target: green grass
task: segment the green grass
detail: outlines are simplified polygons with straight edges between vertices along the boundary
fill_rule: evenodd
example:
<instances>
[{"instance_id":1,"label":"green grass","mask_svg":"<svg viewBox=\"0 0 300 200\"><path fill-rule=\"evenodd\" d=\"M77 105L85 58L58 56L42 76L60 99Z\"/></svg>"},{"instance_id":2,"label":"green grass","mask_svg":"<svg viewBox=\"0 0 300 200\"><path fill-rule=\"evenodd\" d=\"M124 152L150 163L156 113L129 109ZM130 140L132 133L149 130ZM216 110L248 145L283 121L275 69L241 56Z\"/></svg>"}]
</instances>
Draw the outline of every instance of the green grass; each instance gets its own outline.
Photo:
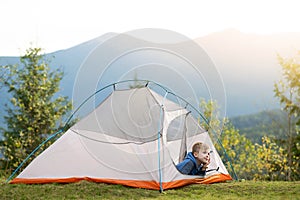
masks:
<instances>
[{"instance_id":1,"label":"green grass","mask_svg":"<svg viewBox=\"0 0 300 200\"><path fill-rule=\"evenodd\" d=\"M240 182L236 181L207 185L192 185L176 189L167 190L162 193L158 191L126 187L119 185L114 185L95 183L85 181L69 184L48 184L38 185L10 184L6 184L3 177L0 184L1 189L0 196L0 200L11 199L81 199L167 199L171 200L180 199L199 199L203 200L208 199L220 199L224 200L231 199L254 199L258 200L265 199L292 199L290 200L300 199L300 182L274 182L252 181L246 181Z\"/></svg>"}]
</instances>

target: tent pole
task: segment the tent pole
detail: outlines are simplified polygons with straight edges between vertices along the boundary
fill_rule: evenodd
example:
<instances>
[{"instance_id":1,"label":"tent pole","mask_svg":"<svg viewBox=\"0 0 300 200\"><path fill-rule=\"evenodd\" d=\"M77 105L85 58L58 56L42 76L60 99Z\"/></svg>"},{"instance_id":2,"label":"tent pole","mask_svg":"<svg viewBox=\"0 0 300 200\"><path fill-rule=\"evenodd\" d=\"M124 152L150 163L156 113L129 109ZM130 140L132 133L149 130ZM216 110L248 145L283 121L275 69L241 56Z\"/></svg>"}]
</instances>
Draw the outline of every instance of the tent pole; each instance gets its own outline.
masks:
<instances>
[{"instance_id":1,"label":"tent pole","mask_svg":"<svg viewBox=\"0 0 300 200\"><path fill-rule=\"evenodd\" d=\"M6 181L7 184L14 176L19 170L27 161L36 151L40 149L41 145L42 146L57 135L61 133L62 131L63 133L63 129L60 129L60 130L56 132L57 133L51 135L37 147L23 160L21 164L17 167Z\"/></svg>"},{"instance_id":2,"label":"tent pole","mask_svg":"<svg viewBox=\"0 0 300 200\"><path fill-rule=\"evenodd\" d=\"M161 145L161 137L162 139L161 125L163 122L163 114L164 106L164 102L168 93L169 92L166 92L160 106L160 116L158 124L158 160L159 176L159 180L160 190L161 194L163 192L162 177L161 160L161 154L160 156L161 152L160 153Z\"/></svg>"}]
</instances>

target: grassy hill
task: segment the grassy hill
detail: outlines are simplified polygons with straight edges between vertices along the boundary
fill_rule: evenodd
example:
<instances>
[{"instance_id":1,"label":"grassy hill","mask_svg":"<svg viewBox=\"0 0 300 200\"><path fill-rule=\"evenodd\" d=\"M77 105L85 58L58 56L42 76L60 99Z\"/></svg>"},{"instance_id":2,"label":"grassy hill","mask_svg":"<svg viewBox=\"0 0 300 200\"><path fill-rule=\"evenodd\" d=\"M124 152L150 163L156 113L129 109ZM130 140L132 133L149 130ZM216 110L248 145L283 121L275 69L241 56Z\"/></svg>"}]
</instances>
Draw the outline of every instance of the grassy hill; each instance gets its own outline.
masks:
<instances>
[{"instance_id":1,"label":"grassy hill","mask_svg":"<svg viewBox=\"0 0 300 200\"><path fill-rule=\"evenodd\" d=\"M283 137L284 135L284 131L285 131L284 127L287 127L287 118L286 113L278 109L274 109L276 110L270 110L248 115L244 115L236 117L230 118L231 123L238 129L240 130L240 134L244 135L252 141L257 143L261 143L261 138L266 135L269 136L275 136L279 138Z\"/></svg>"},{"instance_id":2,"label":"grassy hill","mask_svg":"<svg viewBox=\"0 0 300 200\"><path fill-rule=\"evenodd\" d=\"M203 200L207 199L211 200L218 199L228 200L241 199L294 199L292 200L300 199L300 182L279 182L247 181L236 181L207 185L191 185L176 189L167 190L162 193L158 191L135 188L131 188L119 185L111 185L99 183L93 183L84 181L71 184L55 184L33 185L26 185L22 184L12 185L4 183L3 178L0 183L1 190L0 199L4 200L9 199L28 199L32 200L37 199L104 199L165 199L169 200L178 199L199 199Z\"/></svg>"}]
</instances>

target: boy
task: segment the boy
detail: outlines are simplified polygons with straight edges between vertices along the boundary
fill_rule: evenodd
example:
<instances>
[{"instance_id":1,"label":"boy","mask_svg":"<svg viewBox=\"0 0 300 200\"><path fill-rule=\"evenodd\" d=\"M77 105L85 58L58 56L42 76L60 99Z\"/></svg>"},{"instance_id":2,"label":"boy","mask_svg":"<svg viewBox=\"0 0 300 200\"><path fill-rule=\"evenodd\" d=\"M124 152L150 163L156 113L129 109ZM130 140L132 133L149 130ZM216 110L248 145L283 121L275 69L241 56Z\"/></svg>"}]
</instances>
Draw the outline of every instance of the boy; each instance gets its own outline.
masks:
<instances>
[{"instance_id":1,"label":"boy","mask_svg":"<svg viewBox=\"0 0 300 200\"><path fill-rule=\"evenodd\" d=\"M177 169L183 174L192 175L203 175L203 177L206 173L206 169L207 169L210 162L210 149L208 145L200 142L194 144L192 148L192 152L189 152L185 158L182 162L176 165Z\"/></svg>"}]
</instances>

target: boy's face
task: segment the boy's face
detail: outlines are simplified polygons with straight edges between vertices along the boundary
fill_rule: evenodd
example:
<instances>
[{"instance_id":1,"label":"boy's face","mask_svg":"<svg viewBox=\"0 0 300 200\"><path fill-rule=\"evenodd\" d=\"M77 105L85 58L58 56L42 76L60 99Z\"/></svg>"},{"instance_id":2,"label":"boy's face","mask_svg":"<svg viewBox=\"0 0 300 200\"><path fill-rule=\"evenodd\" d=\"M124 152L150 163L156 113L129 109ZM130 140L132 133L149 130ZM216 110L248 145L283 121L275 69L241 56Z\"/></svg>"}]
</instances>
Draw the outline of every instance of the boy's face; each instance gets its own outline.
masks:
<instances>
[{"instance_id":1,"label":"boy's face","mask_svg":"<svg viewBox=\"0 0 300 200\"><path fill-rule=\"evenodd\" d=\"M205 164L209 163L210 161L210 149L200 149L199 152L194 152L194 155L195 157L200 163Z\"/></svg>"}]
</instances>

